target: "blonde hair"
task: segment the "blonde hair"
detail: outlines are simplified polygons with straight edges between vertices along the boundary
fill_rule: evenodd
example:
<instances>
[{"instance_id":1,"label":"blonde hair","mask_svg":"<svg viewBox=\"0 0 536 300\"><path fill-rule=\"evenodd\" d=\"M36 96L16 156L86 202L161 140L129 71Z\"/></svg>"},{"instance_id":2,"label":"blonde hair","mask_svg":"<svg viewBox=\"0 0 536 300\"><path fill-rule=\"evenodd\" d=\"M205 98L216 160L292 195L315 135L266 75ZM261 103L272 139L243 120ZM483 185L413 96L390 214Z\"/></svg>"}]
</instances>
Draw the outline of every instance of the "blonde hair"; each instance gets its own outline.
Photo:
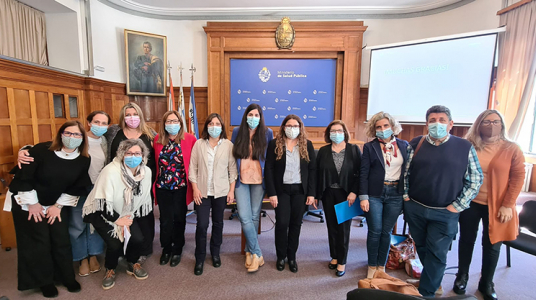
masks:
<instances>
[{"instance_id":1,"label":"blonde hair","mask_svg":"<svg viewBox=\"0 0 536 300\"><path fill-rule=\"evenodd\" d=\"M381 120L386 118L389 122L394 136L398 135L403 129L399 122L388 113L381 111L371 117L366 125L365 130L366 135L370 138L375 138L376 136L376 123Z\"/></svg>"},{"instance_id":2,"label":"blonde hair","mask_svg":"<svg viewBox=\"0 0 536 300\"><path fill-rule=\"evenodd\" d=\"M296 115L291 114L286 117L281 124L280 129L276 136L276 145L275 152L277 156L275 160L280 160L284 153L283 149L285 145L285 141L286 137L285 132L285 126L287 122L291 119L296 120L299 124L300 128L300 132L298 136L298 142L300 157L304 159L309 163L309 156L307 148L307 134L305 128L301 119Z\"/></svg>"},{"instance_id":3,"label":"blonde hair","mask_svg":"<svg viewBox=\"0 0 536 300\"><path fill-rule=\"evenodd\" d=\"M474 146L475 150L479 151L484 148L484 143L482 140L480 133L480 128L484 119L490 115L494 114L498 115L501 121L501 128L500 139L506 141L511 142L507 136L505 123L502 115L498 110L488 109L480 114L475 121L466 134L465 139L469 141Z\"/></svg>"},{"instance_id":4,"label":"blonde hair","mask_svg":"<svg viewBox=\"0 0 536 300\"><path fill-rule=\"evenodd\" d=\"M137 127L138 131L140 131L151 139L155 138L154 137L154 131L149 127L145 121L145 119L143 113L141 109L136 103L131 102L126 104L125 104L122 108L120 112L119 125L122 130L124 130L127 126L125 120L126 110L130 108L135 109L137 113L140 118L140 124L138 128Z\"/></svg>"},{"instance_id":5,"label":"blonde hair","mask_svg":"<svg viewBox=\"0 0 536 300\"><path fill-rule=\"evenodd\" d=\"M174 140L177 144L181 143L179 142L184 139L184 135L185 129L183 125L183 121L180 115L177 111L173 110L165 113L163 116L160 128L158 133L159 135L158 140L157 142L164 146L168 144L169 140L169 134L165 129L165 125L168 117L173 114L178 118L180 126L180 129L175 138Z\"/></svg>"}]
</instances>

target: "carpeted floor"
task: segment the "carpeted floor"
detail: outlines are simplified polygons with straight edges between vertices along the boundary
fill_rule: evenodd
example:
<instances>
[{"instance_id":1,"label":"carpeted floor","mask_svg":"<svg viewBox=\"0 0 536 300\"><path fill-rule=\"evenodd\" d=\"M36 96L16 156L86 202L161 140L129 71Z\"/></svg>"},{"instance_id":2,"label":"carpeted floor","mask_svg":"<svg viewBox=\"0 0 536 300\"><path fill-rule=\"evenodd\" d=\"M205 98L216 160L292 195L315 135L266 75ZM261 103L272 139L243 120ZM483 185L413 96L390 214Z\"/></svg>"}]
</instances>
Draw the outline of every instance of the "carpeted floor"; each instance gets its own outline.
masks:
<instances>
[{"instance_id":1,"label":"carpeted floor","mask_svg":"<svg viewBox=\"0 0 536 300\"><path fill-rule=\"evenodd\" d=\"M178 267L160 266L158 262L161 253L158 237L158 221L157 225L157 236L154 242L154 255L150 257L144 266L149 273L149 279L142 281L136 280L125 273L125 261L120 262L115 287L105 292L101 287L101 280L104 275L104 271L85 277L77 277L82 286L82 291L77 294L71 294L63 287L59 287L59 299L74 299L78 300L93 299L208 299L344 299L347 292L358 287L356 282L366 276L366 227L357 227L358 221L353 221L350 246L346 275L340 278L336 277L333 271L327 268L329 257L326 225L313 217L306 217L303 224L299 250L297 255L299 272L295 274L290 272L287 265L283 273L275 269L275 253L273 225L269 218L274 219L274 210L268 210L268 217L262 218L262 233L259 238L266 263L257 273L248 274L244 266L244 258L240 253L240 222L236 219L228 220L231 211L226 211L223 246L221 250L222 266L217 269L212 267L211 259L207 258L203 275L197 276L193 275L195 242L195 215L189 216L186 231L187 244L184 248L182 260ZM495 277L496 289L501 300L513 299L518 300L534 299L535 285L536 257L512 249L512 268L507 268L504 246ZM16 287L16 250L8 252L0 251L0 296L6 296L10 299L43 299L38 291L19 292ZM480 243L478 239L471 269L468 292L482 299L477 289L481 258ZM444 296L454 295L452 288L455 275L445 275L443 285L445 292ZM455 242L448 256L448 266L455 266L457 261L457 242ZM387 271L390 275L403 279L409 278L404 271Z\"/></svg>"}]
</instances>

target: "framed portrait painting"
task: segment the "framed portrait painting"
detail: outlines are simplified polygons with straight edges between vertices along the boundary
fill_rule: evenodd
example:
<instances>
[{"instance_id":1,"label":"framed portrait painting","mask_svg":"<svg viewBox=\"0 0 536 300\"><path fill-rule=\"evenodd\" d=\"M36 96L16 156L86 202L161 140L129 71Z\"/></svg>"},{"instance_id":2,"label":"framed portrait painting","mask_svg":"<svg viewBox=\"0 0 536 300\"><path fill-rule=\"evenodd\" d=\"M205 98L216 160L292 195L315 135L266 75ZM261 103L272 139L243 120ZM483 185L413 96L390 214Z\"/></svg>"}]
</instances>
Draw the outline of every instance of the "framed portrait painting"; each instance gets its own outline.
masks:
<instances>
[{"instance_id":1,"label":"framed portrait painting","mask_svg":"<svg viewBox=\"0 0 536 300\"><path fill-rule=\"evenodd\" d=\"M124 33L125 41L126 72L127 74L127 95L134 95L161 96L166 96L167 72L166 72L167 52L167 40L166 36L159 35L135 31L125 29Z\"/></svg>"}]
</instances>

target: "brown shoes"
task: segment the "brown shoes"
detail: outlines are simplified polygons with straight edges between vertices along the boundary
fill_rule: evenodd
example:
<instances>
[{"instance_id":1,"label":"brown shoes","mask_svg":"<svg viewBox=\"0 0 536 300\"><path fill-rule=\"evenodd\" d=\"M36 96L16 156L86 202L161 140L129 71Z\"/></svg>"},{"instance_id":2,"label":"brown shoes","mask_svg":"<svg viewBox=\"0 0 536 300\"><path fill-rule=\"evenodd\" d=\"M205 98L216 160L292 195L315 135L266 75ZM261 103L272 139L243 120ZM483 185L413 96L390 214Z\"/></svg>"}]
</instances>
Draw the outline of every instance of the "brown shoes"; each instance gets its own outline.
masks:
<instances>
[{"instance_id":1,"label":"brown shoes","mask_svg":"<svg viewBox=\"0 0 536 300\"><path fill-rule=\"evenodd\" d=\"M96 256L90 256L89 261L89 270L91 273L95 273L100 271L101 269L101 267L98 261Z\"/></svg>"},{"instance_id":2,"label":"brown shoes","mask_svg":"<svg viewBox=\"0 0 536 300\"><path fill-rule=\"evenodd\" d=\"M246 252L246 259L245 266L248 270L249 269L252 263L252 254L250 252Z\"/></svg>"},{"instance_id":3,"label":"brown shoes","mask_svg":"<svg viewBox=\"0 0 536 300\"><path fill-rule=\"evenodd\" d=\"M263 266L264 264L264 260L262 256L260 257L259 257L255 254L253 254L252 258L252 262L249 268L248 267L248 272L252 273L258 271L259 267Z\"/></svg>"},{"instance_id":4,"label":"brown shoes","mask_svg":"<svg viewBox=\"0 0 536 300\"><path fill-rule=\"evenodd\" d=\"M80 276L84 277L89 275L90 273L90 268L89 263L87 259L84 259L80 261L79 272L79 276Z\"/></svg>"}]
</instances>

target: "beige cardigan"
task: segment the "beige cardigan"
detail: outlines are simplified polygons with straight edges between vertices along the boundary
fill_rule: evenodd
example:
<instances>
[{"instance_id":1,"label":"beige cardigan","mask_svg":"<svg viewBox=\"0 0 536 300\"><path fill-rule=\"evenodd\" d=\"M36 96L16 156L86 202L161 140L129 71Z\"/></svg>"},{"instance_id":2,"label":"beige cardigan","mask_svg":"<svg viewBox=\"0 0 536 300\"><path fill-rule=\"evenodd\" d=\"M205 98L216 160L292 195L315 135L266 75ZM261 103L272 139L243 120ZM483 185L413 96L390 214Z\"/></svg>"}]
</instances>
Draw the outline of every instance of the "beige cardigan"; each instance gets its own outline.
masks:
<instances>
[{"instance_id":1,"label":"beige cardigan","mask_svg":"<svg viewBox=\"0 0 536 300\"><path fill-rule=\"evenodd\" d=\"M237 178L237 172L236 161L232 153L233 146L232 142L227 139L222 139L221 143L217 148L214 159L213 170L214 196L216 198L226 196L229 192L231 183L235 182ZM201 192L203 197L207 198L208 164L208 155L207 153L209 145L208 141L205 139L199 139L195 144L191 153L188 178L191 183L196 183L198 188Z\"/></svg>"}]
</instances>

